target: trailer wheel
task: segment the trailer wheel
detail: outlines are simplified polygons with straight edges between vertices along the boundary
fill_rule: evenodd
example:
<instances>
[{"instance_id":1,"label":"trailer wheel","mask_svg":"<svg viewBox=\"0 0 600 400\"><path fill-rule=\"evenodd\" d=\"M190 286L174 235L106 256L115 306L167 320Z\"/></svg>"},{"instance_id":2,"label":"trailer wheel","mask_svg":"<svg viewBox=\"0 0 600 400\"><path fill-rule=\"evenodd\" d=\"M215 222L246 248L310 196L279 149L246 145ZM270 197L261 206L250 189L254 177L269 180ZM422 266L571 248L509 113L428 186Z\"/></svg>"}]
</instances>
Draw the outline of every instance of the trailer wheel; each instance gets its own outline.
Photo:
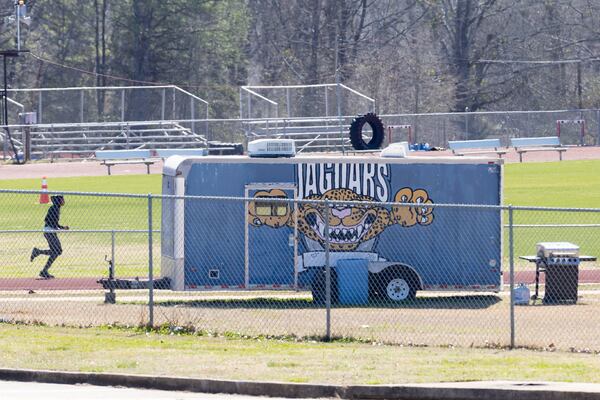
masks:
<instances>
[{"instance_id":1,"label":"trailer wheel","mask_svg":"<svg viewBox=\"0 0 600 400\"><path fill-rule=\"evenodd\" d=\"M360 116L354 119L350 127L350 137L352 146L356 150L371 150L380 148L385 136L383 123L375 113L368 113L363 116ZM368 142L365 142L362 132L363 127L365 123L369 124L373 132L372 136Z\"/></svg>"},{"instance_id":2,"label":"trailer wheel","mask_svg":"<svg viewBox=\"0 0 600 400\"><path fill-rule=\"evenodd\" d=\"M326 272L325 268L318 270L315 276L311 285L311 291L313 298L313 304L320 305L326 305ZM338 289L337 280L337 275L336 271L332 267L331 272L331 304L333 305L338 303L339 293Z\"/></svg>"},{"instance_id":3,"label":"trailer wheel","mask_svg":"<svg viewBox=\"0 0 600 400\"><path fill-rule=\"evenodd\" d=\"M396 302L411 301L416 298L416 292L419 288L419 282L415 272L407 268L397 268L393 267L371 276L370 283L370 295L372 299L386 300Z\"/></svg>"},{"instance_id":4,"label":"trailer wheel","mask_svg":"<svg viewBox=\"0 0 600 400\"><path fill-rule=\"evenodd\" d=\"M409 281L406 277L402 276L396 276L388 280L386 287L386 291L387 299L397 302L408 300L414 300L416 296L416 288Z\"/></svg>"}]
</instances>

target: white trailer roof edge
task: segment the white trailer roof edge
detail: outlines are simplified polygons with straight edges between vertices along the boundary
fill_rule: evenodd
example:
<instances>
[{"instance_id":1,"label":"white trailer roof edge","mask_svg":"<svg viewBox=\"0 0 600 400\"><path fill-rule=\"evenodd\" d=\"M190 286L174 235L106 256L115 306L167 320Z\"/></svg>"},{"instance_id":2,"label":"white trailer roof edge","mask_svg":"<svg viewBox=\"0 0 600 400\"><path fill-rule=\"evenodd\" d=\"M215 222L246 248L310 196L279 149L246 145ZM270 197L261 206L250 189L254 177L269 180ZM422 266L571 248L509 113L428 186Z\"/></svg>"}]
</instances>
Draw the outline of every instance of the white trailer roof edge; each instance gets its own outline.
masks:
<instances>
[{"instance_id":1,"label":"white trailer roof edge","mask_svg":"<svg viewBox=\"0 0 600 400\"><path fill-rule=\"evenodd\" d=\"M456 157L412 156L403 158L387 157L368 155L345 156L340 154L316 154L314 155L304 155L293 157L265 158L261 157L236 156L232 155L224 156L172 156L166 159L163 169L163 175L170 176L186 175L190 165L193 163L246 163L269 164L327 163L372 163L395 164L489 164L504 165L504 159L485 157L477 157L473 156L469 157Z\"/></svg>"}]
</instances>

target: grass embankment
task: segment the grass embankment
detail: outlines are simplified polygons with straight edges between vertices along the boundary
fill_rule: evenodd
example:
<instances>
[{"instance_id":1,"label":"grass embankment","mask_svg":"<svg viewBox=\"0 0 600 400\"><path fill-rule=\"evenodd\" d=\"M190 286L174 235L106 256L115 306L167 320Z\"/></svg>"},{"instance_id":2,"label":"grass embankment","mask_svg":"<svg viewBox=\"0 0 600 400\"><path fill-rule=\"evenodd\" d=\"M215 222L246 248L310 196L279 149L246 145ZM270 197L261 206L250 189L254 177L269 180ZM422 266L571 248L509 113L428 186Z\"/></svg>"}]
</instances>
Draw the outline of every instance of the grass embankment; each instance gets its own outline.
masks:
<instances>
[{"instance_id":1,"label":"grass embankment","mask_svg":"<svg viewBox=\"0 0 600 400\"><path fill-rule=\"evenodd\" d=\"M0 365L5 368L26 368L94 372L108 372L230 379L346 384L373 384L477 380L534 380L600 382L600 359L597 355L539 352L520 350L484 349L420 348L337 342L331 343L249 339L149 333L131 330L93 328L87 329L35 327L1 324L0 329Z\"/></svg>"}]
</instances>

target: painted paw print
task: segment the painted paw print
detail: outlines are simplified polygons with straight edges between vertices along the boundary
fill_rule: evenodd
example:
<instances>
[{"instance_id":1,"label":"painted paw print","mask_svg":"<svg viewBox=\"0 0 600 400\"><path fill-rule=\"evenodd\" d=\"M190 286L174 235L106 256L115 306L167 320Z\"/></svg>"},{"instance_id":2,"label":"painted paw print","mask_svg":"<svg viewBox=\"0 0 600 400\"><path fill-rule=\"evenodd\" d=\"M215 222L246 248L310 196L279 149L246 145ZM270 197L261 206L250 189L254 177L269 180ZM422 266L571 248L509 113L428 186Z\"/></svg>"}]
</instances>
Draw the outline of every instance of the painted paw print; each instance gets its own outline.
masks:
<instances>
[{"instance_id":1,"label":"painted paw print","mask_svg":"<svg viewBox=\"0 0 600 400\"><path fill-rule=\"evenodd\" d=\"M414 206L392 206L392 212L394 223L400 224L401 226L408 227L413 226L417 224L422 225L428 225L432 223L434 218L433 211L433 207L427 205L433 204L433 202L426 191L422 189L413 190L407 187L399 190L394 197L394 202L401 203L418 204ZM423 204L425 206L419 206L419 204Z\"/></svg>"}]
</instances>

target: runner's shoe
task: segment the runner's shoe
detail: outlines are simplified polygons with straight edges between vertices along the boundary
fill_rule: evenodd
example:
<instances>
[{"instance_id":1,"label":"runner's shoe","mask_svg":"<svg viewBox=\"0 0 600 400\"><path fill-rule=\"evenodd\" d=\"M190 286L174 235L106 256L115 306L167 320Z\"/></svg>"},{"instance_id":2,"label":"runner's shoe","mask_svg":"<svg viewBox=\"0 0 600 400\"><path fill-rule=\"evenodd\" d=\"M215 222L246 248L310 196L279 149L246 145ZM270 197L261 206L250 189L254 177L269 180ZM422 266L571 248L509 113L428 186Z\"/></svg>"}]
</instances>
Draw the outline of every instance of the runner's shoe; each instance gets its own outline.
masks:
<instances>
[{"instance_id":1,"label":"runner's shoe","mask_svg":"<svg viewBox=\"0 0 600 400\"><path fill-rule=\"evenodd\" d=\"M42 279L53 279L54 277L54 276L50 274L46 271L42 271L39 273L39 277Z\"/></svg>"}]
</instances>

